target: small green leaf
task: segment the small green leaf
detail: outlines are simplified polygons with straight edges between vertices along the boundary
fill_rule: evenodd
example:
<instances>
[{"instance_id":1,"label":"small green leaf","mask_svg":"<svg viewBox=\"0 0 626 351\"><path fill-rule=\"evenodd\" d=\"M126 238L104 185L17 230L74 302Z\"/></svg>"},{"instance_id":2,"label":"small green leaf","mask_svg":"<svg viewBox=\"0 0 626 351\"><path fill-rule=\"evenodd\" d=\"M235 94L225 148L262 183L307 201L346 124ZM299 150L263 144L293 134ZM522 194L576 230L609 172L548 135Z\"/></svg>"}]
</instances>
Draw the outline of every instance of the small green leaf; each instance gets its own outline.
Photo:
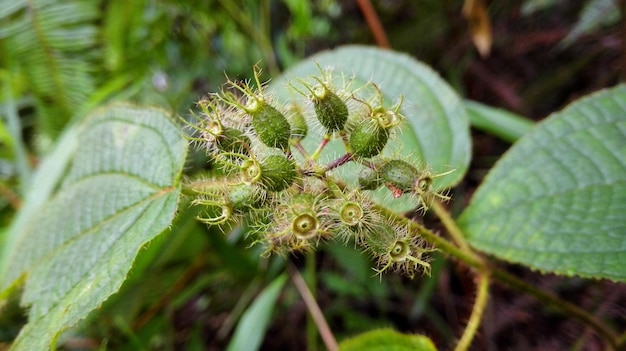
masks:
<instances>
[{"instance_id":1,"label":"small green leaf","mask_svg":"<svg viewBox=\"0 0 626 351\"><path fill-rule=\"evenodd\" d=\"M276 300L278 297L286 280L287 275L281 275L275 279L272 283L261 292L254 302L243 315L228 346L227 350L232 351L245 350L254 351L259 349L262 342L274 309Z\"/></svg>"},{"instance_id":2,"label":"small green leaf","mask_svg":"<svg viewBox=\"0 0 626 351\"><path fill-rule=\"evenodd\" d=\"M380 329L365 333L350 339L343 341L339 346L339 351L436 351L436 347L428 337L420 335L411 335L399 333L391 329Z\"/></svg>"},{"instance_id":3,"label":"small green leaf","mask_svg":"<svg viewBox=\"0 0 626 351\"><path fill-rule=\"evenodd\" d=\"M280 77L272 82L270 88L280 100L291 101L295 95L286 84L296 78L303 79L320 74L319 66L333 68L333 85L342 88L342 80L348 81L353 78L351 88L359 88L372 81L378 85L384 96L386 107L390 107L403 95L404 101L399 112L406 117L406 121L400 127L397 138L389 141L381 154L387 157L401 158L416 166L425 165L431 168L434 173L443 173L453 170L450 174L438 178L435 187L439 189L453 186L463 178L469 164L471 153L468 118L463 103L457 95L432 69L407 55L391 51L362 46L347 46L335 50L323 52L310 57L287 71ZM417 199L407 196L394 200L387 189L380 189L372 193L375 200L399 213L414 209L418 204ZM356 186L361 167L350 163L335 169L332 173L347 183ZM319 159L323 163L330 162L345 154L345 149L340 139L329 143ZM316 148L321 139L322 128L312 128L303 142L304 147L311 152Z\"/></svg>"},{"instance_id":4,"label":"small green leaf","mask_svg":"<svg viewBox=\"0 0 626 351\"><path fill-rule=\"evenodd\" d=\"M477 248L505 260L524 264L532 268L562 274L626 281L626 85L620 85L575 102L564 110L549 117L510 149L489 174L458 221L471 244Z\"/></svg>"},{"instance_id":5,"label":"small green leaf","mask_svg":"<svg viewBox=\"0 0 626 351\"><path fill-rule=\"evenodd\" d=\"M119 104L93 112L79 127L78 147L62 185L56 194L16 232L10 233L19 238L13 251L6 253L10 256L4 288L24 274L27 276L22 303L29 306L29 320L11 350L46 350L53 346L60 332L74 325L119 289L141 247L170 225L177 208L180 176L186 153L186 142L178 128L163 111Z\"/></svg>"}]
</instances>

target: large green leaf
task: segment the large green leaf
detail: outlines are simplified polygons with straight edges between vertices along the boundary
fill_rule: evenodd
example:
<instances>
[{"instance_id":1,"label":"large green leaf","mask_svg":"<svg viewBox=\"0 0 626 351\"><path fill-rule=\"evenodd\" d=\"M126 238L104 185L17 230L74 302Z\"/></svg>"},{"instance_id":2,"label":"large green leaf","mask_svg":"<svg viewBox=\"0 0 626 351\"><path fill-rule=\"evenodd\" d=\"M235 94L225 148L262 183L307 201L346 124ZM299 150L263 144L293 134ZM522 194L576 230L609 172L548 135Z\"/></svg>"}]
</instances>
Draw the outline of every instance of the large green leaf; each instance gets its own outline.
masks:
<instances>
[{"instance_id":1,"label":"large green leaf","mask_svg":"<svg viewBox=\"0 0 626 351\"><path fill-rule=\"evenodd\" d=\"M344 341L339 346L339 351L436 351L435 346L427 336L402 334L390 329L380 329L365 333Z\"/></svg>"},{"instance_id":2,"label":"large green leaf","mask_svg":"<svg viewBox=\"0 0 626 351\"><path fill-rule=\"evenodd\" d=\"M186 142L178 128L163 111L123 105L116 105L94 112L79 128L77 149L69 169L58 191L23 225L15 227L10 236L18 238L13 250L5 253L9 267L2 273L4 289L22 275L27 275L22 303L29 306L29 320L13 346L13 350L44 350L49 348L61 331L70 327L83 318L119 289L141 247L169 226L174 216L178 201L180 176L186 153Z\"/></svg>"},{"instance_id":3,"label":"large green leaf","mask_svg":"<svg viewBox=\"0 0 626 351\"><path fill-rule=\"evenodd\" d=\"M382 153L386 156L403 158L416 165L426 165L436 172L441 173L453 170L455 171L437 179L436 187L443 188L452 186L462 179L468 167L471 151L468 119L463 103L454 91L429 67L404 54L370 47L358 46L348 46L320 53L309 58L285 72L279 79L272 81L271 88L281 101L291 100L299 96L287 84L292 80L294 86L300 85L294 78L306 79L311 76L319 76L321 67L332 67L337 84L340 88L343 73L347 80L353 79L351 87L358 88L371 81L377 84L382 92L388 106L392 106L400 96L404 97L401 113L407 117L407 122L403 124L397 138L389 142ZM393 199L385 188L376 192L373 196L376 201L389 207L398 212L407 211L417 206L416 200L407 196L399 199ZM340 140L335 140L325 149L320 159L323 163L332 161L346 152ZM348 183L355 184L360 168L355 165L349 164L338 169L334 174ZM320 128L313 128L303 143L308 150L314 150L321 138ZM363 89L358 94L369 90Z\"/></svg>"},{"instance_id":4,"label":"large green leaf","mask_svg":"<svg viewBox=\"0 0 626 351\"><path fill-rule=\"evenodd\" d=\"M506 260L521 263L536 269L569 275L626 280L626 86L622 85L580 100L562 111L549 117L510 149L489 174L474 196L469 206L458 220L472 246Z\"/></svg>"}]
</instances>

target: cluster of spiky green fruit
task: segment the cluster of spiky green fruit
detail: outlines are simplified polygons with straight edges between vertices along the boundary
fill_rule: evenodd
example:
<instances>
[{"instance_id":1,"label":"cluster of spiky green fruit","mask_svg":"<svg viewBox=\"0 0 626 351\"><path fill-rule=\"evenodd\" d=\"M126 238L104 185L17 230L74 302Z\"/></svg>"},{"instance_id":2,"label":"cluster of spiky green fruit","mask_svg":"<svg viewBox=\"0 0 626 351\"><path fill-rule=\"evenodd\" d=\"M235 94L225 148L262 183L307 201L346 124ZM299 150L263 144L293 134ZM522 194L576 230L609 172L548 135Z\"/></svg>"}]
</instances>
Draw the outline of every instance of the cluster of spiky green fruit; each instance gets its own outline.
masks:
<instances>
[{"instance_id":1,"label":"cluster of spiky green fruit","mask_svg":"<svg viewBox=\"0 0 626 351\"><path fill-rule=\"evenodd\" d=\"M265 246L267 254L314 250L320 242L331 240L350 243L372 255L377 262L376 272L381 273L389 269L399 270L412 277L419 272L430 273L427 252L434 251L421 240L419 235L398 224L369 199L369 192L385 186L395 198L407 194L417 198L423 209L435 197L445 197L432 189L433 174L402 160L385 158L381 153L405 118L399 112L403 100L388 108L384 106L383 96L377 86L370 82L372 97L366 100L349 91L350 83L336 89L329 71L321 71L321 75L289 84L303 99L303 104L280 104L270 97L259 78L260 70L254 69L254 83L228 81L224 90L218 94L212 94L198 103L201 113L196 115L197 122L188 124L192 130L191 137L221 168L220 176L190 181L188 186L197 195L193 203L205 207L199 220L210 225L217 225L232 221L247 221L256 242ZM333 170L355 161L363 167L357 187L344 184L333 176ZM320 157L328 143L336 138L342 141L346 152L330 162L321 165ZM312 128L317 128L323 136L314 150L307 150L303 143Z\"/></svg>"}]
</instances>

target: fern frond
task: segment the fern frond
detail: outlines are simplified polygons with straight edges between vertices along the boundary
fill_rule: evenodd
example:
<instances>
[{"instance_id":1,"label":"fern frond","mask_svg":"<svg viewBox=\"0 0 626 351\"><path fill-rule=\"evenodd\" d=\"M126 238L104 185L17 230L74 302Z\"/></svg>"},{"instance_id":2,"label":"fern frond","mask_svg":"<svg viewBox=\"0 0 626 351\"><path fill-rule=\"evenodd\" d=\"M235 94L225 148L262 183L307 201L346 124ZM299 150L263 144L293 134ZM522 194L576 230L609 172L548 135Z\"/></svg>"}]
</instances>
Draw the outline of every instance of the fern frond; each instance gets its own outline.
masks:
<instances>
[{"instance_id":1,"label":"fern frond","mask_svg":"<svg viewBox=\"0 0 626 351\"><path fill-rule=\"evenodd\" d=\"M54 139L73 115L82 105L95 88L95 65L93 52L97 49L98 32L94 24L99 15L98 1L38 0L2 0L0 4L0 45L5 51L5 57L0 62L4 68L17 73L25 84L22 92L30 94L34 97L40 130L43 137Z\"/></svg>"}]
</instances>

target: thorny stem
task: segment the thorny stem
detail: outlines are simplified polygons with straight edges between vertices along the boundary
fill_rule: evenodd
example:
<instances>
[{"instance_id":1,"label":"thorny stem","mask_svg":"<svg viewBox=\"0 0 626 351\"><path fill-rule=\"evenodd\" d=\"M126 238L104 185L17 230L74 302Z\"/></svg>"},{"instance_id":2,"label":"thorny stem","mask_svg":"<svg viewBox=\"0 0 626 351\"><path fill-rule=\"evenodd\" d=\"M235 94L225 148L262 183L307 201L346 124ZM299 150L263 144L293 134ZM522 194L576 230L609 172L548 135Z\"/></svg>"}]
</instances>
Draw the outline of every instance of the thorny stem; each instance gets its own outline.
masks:
<instances>
[{"instance_id":1,"label":"thorny stem","mask_svg":"<svg viewBox=\"0 0 626 351\"><path fill-rule=\"evenodd\" d=\"M488 273L484 272L480 272L478 275L477 292L475 300L470 318L461 338L456 346L455 351L464 351L468 350L481 322L488 299L490 278Z\"/></svg>"},{"instance_id":2,"label":"thorny stem","mask_svg":"<svg viewBox=\"0 0 626 351\"><path fill-rule=\"evenodd\" d=\"M330 351L338 351L338 344L332 332L325 319L321 310L303 278L297 269L292 264L288 266L291 274L291 279L302 298L314 321L317 326L321 337L326 347Z\"/></svg>"},{"instance_id":3,"label":"thorny stem","mask_svg":"<svg viewBox=\"0 0 626 351\"><path fill-rule=\"evenodd\" d=\"M400 217L396 216L389 210L381 206L376 206L377 209L399 224L407 224L410 230L419 234L426 240L442 251L456 258L481 272L487 273L500 282L517 291L526 293L546 304L556 308L565 314L593 328L596 332L604 337L613 349L622 344L623 345L626 341L619 340L616 334L610 328L583 309L573 304L563 300L552 294L541 290L506 272L494 267L486 260L471 250L459 248L449 241L437 235L433 232L406 217ZM446 230L462 233L454 221L445 221Z\"/></svg>"},{"instance_id":4,"label":"thorny stem","mask_svg":"<svg viewBox=\"0 0 626 351\"><path fill-rule=\"evenodd\" d=\"M329 171L341 166L351 161L353 156L351 153L347 153L342 156L328 164L323 170L323 174L324 174Z\"/></svg>"},{"instance_id":5,"label":"thorny stem","mask_svg":"<svg viewBox=\"0 0 626 351\"><path fill-rule=\"evenodd\" d=\"M462 250L467 251L471 250L463 234L455 223L450 214L443 206L438 200L433 200L432 204L432 208L434 212L437 216L442 222L446 228L448 233L452 239Z\"/></svg>"}]
</instances>

